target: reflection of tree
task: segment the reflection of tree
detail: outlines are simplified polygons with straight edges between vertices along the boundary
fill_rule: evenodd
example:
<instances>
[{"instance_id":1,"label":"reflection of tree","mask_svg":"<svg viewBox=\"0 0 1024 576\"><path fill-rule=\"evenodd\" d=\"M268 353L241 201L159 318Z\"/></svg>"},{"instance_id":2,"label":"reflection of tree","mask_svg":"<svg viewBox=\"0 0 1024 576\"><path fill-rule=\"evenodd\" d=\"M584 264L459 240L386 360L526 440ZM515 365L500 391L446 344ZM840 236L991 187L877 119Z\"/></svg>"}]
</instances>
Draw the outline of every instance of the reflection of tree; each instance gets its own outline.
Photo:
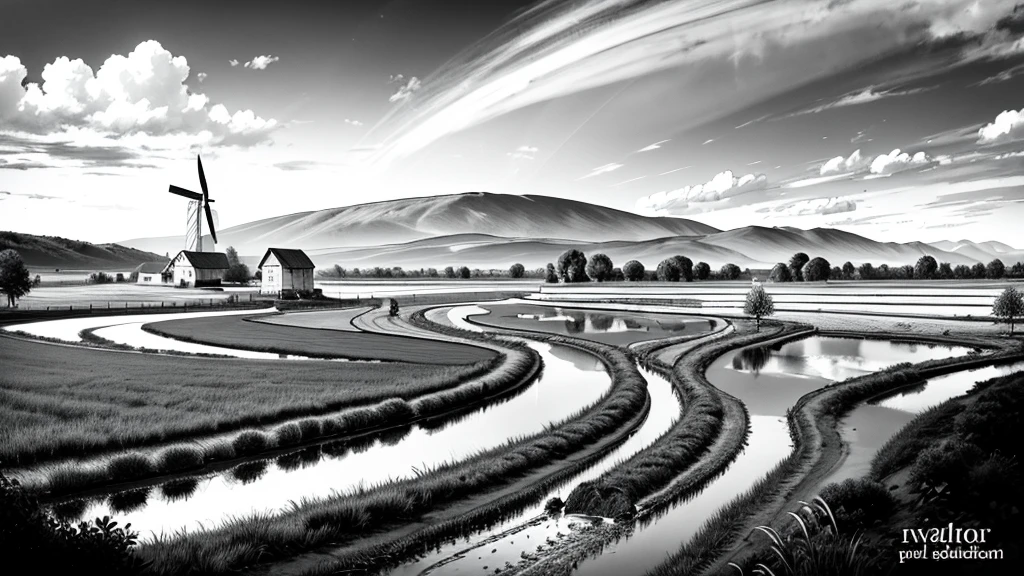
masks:
<instances>
[{"instance_id":1,"label":"reflection of tree","mask_svg":"<svg viewBox=\"0 0 1024 576\"><path fill-rule=\"evenodd\" d=\"M576 312L565 312L564 315L566 318L566 329L569 334L582 334L585 330L586 320L586 316L584 313Z\"/></svg>"},{"instance_id":2,"label":"reflection of tree","mask_svg":"<svg viewBox=\"0 0 1024 576\"><path fill-rule=\"evenodd\" d=\"M590 319L593 329L599 332L607 332L614 326L615 317L608 314L603 314L595 313L593 314L589 314Z\"/></svg>"},{"instance_id":3,"label":"reflection of tree","mask_svg":"<svg viewBox=\"0 0 1024 576\"><path fill-rule=\"evenodd\" d=\"M605 369L601 361L594 356L566 346L556 345L551 345L550 352L553 357L572 363L577 370L586 371L604 371ZM557 370L551 369L557 373Z\"/></svg>"},{"instance_id":4,"label":"reflection of tree","mask_svg":"<svg viewBox=\"0 0 1024 576\"><path fill-rule=\"evenodd\" d=\"M391 446L395 446L411 433L412 427L411 425L409 426L404 426L383 432L378 436L382 445Z\"/></svg>"},{"instance_id":5,"label":"reflection of tree","mask_svg":"<svg viewBox=\"0 0 1024 576\"><path fill-rule=\"evenodd\" d=\"M160 490L166 501L171 502L180 501L188 498L194 493L198 486L198 481L194 478L185 478L187 479L174 480L161 485Z\"/></svg>"},{"instance_id":6,"label":"reflection of tree","mask_svg":"<svg viewBox=\"0 0 1024 576\"><path fill-rule=\"evenodd\" d=\"M231 470L231 477L243 484L249 484L254 482L264 475L267 469L267 465L266 461L258 461L256 462L244 463Z\"/></svg>"},{"instance_id":7,"label":"reflection of tree","mask_svg":"<svg viewBox=\"0 0 1024 576\"><path fill-rule=\"evenodd\" d=\"M73 500L56 504L52 507L52 511L57 518L63 520L70 522L77 522L84 514L89 503L83 499L78 500Z\"/></svg>"},{"instance_id":8,"label":"reflection of tree","mask_svg":"<svg viewBox=\"0 0 1024 576\"><path fill-rule=\"evenodd\" d=\"M294 453L285 454L280 456L275 459L275 463L280 470L287 472L293 471L299 469L301 466L301 459L298 453Z\"/></svg>"},{"instance_id":9,"label":"reflection of tree","mask_svg":"<svg viewBox=\"0 0 1024 576\"><path fill-rule=\"evenodd\" d=\"M322 451L324 455L333 458L341 458L348 454L349 448L347 443L343 440L336 440L322 445Z\"/></svg>"},{"instance_id":10,"label":"reflection of tree","mask_svg":"<svg viewBox=\"0 0 1024 576\"><path fill-rule=\"evenodd\" d=\"M733 358L733 367L736 369L746 370L758 374L768 363L772 356L772 350L767 347L753 347L743 349Z\"/></svg>"},{"instance_id":11,"label":"reflection of tree","mask_svg":"<svg viewBox=\"0 0 1024 576\"><path fill-rule=\"evenodd\" d=\"M150 492L149 488L142 488L140 489L130 490L111 495L108 500L108 504L113 512L121 514L129 513L139 509L145 506Z\"/></svg>"}]
</instances>

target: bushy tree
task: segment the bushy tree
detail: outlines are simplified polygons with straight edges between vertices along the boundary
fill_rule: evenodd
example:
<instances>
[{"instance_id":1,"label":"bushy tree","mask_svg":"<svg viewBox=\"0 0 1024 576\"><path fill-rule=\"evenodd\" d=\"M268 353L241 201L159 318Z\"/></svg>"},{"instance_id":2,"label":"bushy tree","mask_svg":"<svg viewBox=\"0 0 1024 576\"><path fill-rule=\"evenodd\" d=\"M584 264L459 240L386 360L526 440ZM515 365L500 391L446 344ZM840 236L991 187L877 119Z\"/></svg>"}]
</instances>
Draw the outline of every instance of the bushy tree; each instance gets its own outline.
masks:
<instances>
[{"instance_id":1,"label":"bushy tree","mask_svg":"<svg viewBox=\"0 0 1024 576\"><path fill-rule=\"evenodd\" d=\"M885 280L892 278L892 272L888 264L881 264L875 272L875 278Z\"/></svg>"},{"instance_id":2,"label":"bushy tree","mask_svg":"<svg viewBox=\"0 0 1024 576\"><path fill-rule=\"evenodd\" d=\"M986 274L986 266L980 262L973 265L971 269L971 277L979 279L984 278Z\"/></svg>"},{"instance_id":3,"label":"bushy tree","mask_svg":"<svg viewBox=\"0 0 1024 576\"><path fill-rule=\"evenodd\" d=\"M680 270L680 281L692 282L694 277L693 272L693 262L688 258L681 255L674 256L674 258Z\"/></svg>"},{"instance_id":4,"label":"bushy tree","mask_svg":"<svg viewBox=\"0 0 1024 576\"><path fill-rule=\"evenodd\" d=\"M908 279L913 279L915 272L915 267L909 264L901 267L901 278Z\"/></svg>"},{"instance_id":5,"label":"bushy tree","mask_svg":"<svg viewBox=\"0 0 1024 576\"><path fill-rule=\"evenodd\" d=\"M592 280L599 282L609 281L613 279L613 272L614 266L611 259L607 255L599 253L592 256L586 266L585 270L588 277Z\"/></svg>"},{"instance_id":6,"label":"bushy tree","mask_svg":"<svg viewBox=\"0 0 1024 576\"><path fill-rule=\"evenodd\" d=\"M843 279L843 269L837 266L833 266L831 269L830 276L831 279Z\"/></svg>"},{"instance_id":7,"label":"bushy tree","mask_svg":"<svg viewBox=\"0 0 1024 576\"><path fill-rule=\"evenodd\" d=\"M623 272L621 268L615 267L612 271L611 276L611 280L617 282L622 282L626 280Z\"/></svg>"},{"instance_id":8,"label":"bushy tree","mask_svg":"<svg viewBox=\"0 0 1024 576\"><path fill-rule=\"evenodd\" d=\"M986 267L986 277L990 279L1002 279L1005 275L1005 267L1000 259L993 259Z\"/></svg>"},{"instance_id":9,"label":"bushy tree","mask_svg":"<svg viewBox=\"0 0 1024 576\"><path fill-rule=\"evenodd\" d=\"M444 270L444 274L446 278L452 279L456 277L456 271L454 267L452 266L447 266Z\"/></svg>"},{"instance_id":10,"label":"bushy tree","mask_svg":"<svg viewBox=\"0 0 1024 576\"><path fill-rule=\"evenodd\" d=\"M546 283L558 283L558 276L554 264L550 263L546 265L544 278Z\"/></svg>"},{"instance_id":11,"label":"bushy tree","mask_svg":"<svg viewBox=\"0 0 1024 576\"><path fill-rule=\"evenodd\" d=\"M742 272L740 268L736 265L731 263L727 263L721 267L720 274L723 279L730 280L735 280L739 278Z\"/></svg>"},{"instance_id":12,"label":"bushy tree","mask_svg":"<svg viewBox=\"0 0 1024 576\"><path fill-rule=\"evenodd\" d=\"M621 268L626 279L630 281L638 281L643 280L644 276L645 268L643 264L636 260L630 260Z\"/></svg>"},{"instance_id":13,"label":"bushy tree","mask_svg":"<svg viewBox=\"0 0 1024 576\"><path fill-rule=\"evenodd\" d=\"M871 263L864 263L858 267L858 272L860 279L865 280L869 280L875 278L875 269Z\"/></svg>"},{"instance_id":14,"label":"bushy tree","mask_svg":"<svg viewBox=\"0 0 1024 576\"><path fill-rule=\"evenodd\" d=\"M665 259L659 263L656 271L658 280L665 282L678 282L681 277L682 271L679 264L675 258L670 257Z\"/></svg>"},{"instance_id":15,"label":"bushy tree","mask_svg":"<svg viewBox=\"0 0 1024 576\"><path fill-rule=\"evenodd\" d=\"M224 278L225 281L235 283L246 283L252 278L249 268L240 259L236 250L233 246L229 246L225 251L229 266ZM336 264L334 268L335 275L340 278L345 278L345 272L343 268Z\"/></svg>"},{"instance_id":16,"label":"bushy tree","mask_svg":"<svg viewBox=\"0 0 1024 576\"><path fill-rule=\"evenodd\" d=\"M937 276L942 279L953 279L953 271L950 263L946 262L939 263L939 266Z\"/></svg>"},{"instance_id":17,"label":"bushy tree","mask_svg":"<svg viewBox=\"0 0 1024 576\"><path fill-rule=\"evenodd\" d=\"M992 312L993 316L1002 319L1010 324L1010 333L1013 334L1015 321L1024 315L1024 295L1013 287L1007 287L995 300Z\"/></svg>"},{"instance_id":18,"label":"bushy tree","mask_svg":"<svg viewBox=\"0 0 1024 576\"><path fill-rule=\"evenodd\" d=\"M399 305L398 301L392 298L389 303L389 315L394 317L399 315Z\"/></svg>"},{"instance_id":19,"label":"bushy tree","mask_svg":"<svg viewBox=\"0 0 1024 576\"><path fill-rule=\"evenodd\" d=\"M471 276L471 272L469 268L465 266L462 266L458 268L457 274L458 278L465 279L469 279Z\"/></svg>"},{"instance_id":20,"label":"bushy tree","mask_svg":"<svg viewBox=\"0 0 1024 576\"><path fill-rule=\"evenodd\" d=\"M953 277L956 279L964 279L972 277L972 271L970 267L966 265L961 264L956 266L953 270Z\"/></svg>"},{"instance_id":21,"label":"bushy tree","mask_svg":"<svg viewBox=\"0 0 1024 576\"><path fill-rule=\"evenodd\" d=\"M1018 278L1024 278L1024 262L1016 262L1010 269L1007 273L1007 277ZM36 278L38 279L38 275Z\"/></svg>"},{"instance_id":22,"label":"bushy tree","mask_svg":"<svg viewBox=\"0 0 1024 576\"><path fill-rule=\"evenodd\" d=\"M842 268L843 278L847 280L851 280L854 278L855 270L855 266L850 262L848 261L843 264Z\"/></svg>"},{"instance_id":23,"label":"bushy tree","mask_svg":"<svg viewBox=\"0 0 1024 576\"><path fill-rule=\"evenodd\" d=\"M810 260L808 255L802 252L798 252L792 256L789 262L789 266L793 280L799 282L804 280L803 271L804 267Z\"/></svg>"},{"instance_id":24,"label":"bushy tree","mask_svg":"<svg viewBox=\"0 0 1024 576\"><path fill-rule=\"evenodd\" d=\"M262 281L262 271L257 269L253 276L254 280Z\"/></svg>"},{"instance_id":25,"label":"bushy tree","mask_svg":"<svg viewBox=\"0 0 1024 576\"><path fill-rule=\"evenodd\" d=\"M525 267L520 263L515 263L510 267L509 272L510 277L516 279L523 278L525 271Z\"/></svg>"},{"instance_id":26,"label":"bushy tree","mask_svg":"<svg viewBox=\"0 0 1024 576\"><path fill-rule=\"evenodd\" d=\"M585 282L589 281L586 271L587 263L587 259L584 253L576 249L570 249L560 255L557 261L557 269L559 277L563 282L570 283Z\"/></svg>"},{"instance_id":27,"label":"bushy tree","mask_svg":"<svg viewBox=\"0 0 1024 576\"><path fill-rule=\"evenodd\" d=\"M705 262L698 262L694 269L694 273L697 280L701 280L701 281L709 279L711 274L711 269L709 265Z\"/></svg>"},{"instance_id":28,"label":"bushy tree","mask_svg":"<svg viewBox=\"0 0 1024 576\"><path fill-rule=\"evenodd\" d=\"M825 258L817 257L808 261L804 266L802 272L803 279L808 282L821 281L828 281L832 270L830 264Z\"/></svg>"},{"instance_id":29,"label":"bushy tree","mask_svg":"<svg viewBox=\"0 0 1024 576\"><path fill-rule=\"evenodd\" d=\"M232 246L228 246L225 251L226 256L228 261L229 267L239 264L241 264L241 262L236 249Z\"/></svg>"},{"instance_id":30,"label":"bushy tree","mask_svg":"<svg viewBox=\"0 0 1024 576\"><path fill-rule=\"evenodd\" d=\"M914 268L914 277L918 279L933 279L937 273L938 269L938 264L935 258L929 255L926 255L919 258Z\"/></svg>"},{"instance_id":31,"label":"bushy tree","mask_svg":"<svg viewBox=\"0 0 1024 576\"><path fill-rule=\"evenodd\" d=\"M428 268L426 272L426 275L431 278L438 278L439 276L438 270L435 268Z\"/></svg>"},{"instance_id":32,"label":"bushy tree","mask_svg":"<svg viewBox=\"0 0 1024 576\"><path fill-rule=\"evenodd\" d=\"M773 300L760 284L755 284L752 289L748 292L744 307L744 314L755 317L756 321L757 331L759 331L761 317L773 316L775 312Z\"/></svg>"},{"instance_id":33,"label":"bushy tree","mask_svg":"<svg viewBox=\"0 0 1024 576\"><path fill-rule=\"evenodd\" d=\"M787 264L779 262L775 265L770 272L769 277L772 282L780 283L783 282L792 282L792 274Z\"/></svg>"}]
</instances>

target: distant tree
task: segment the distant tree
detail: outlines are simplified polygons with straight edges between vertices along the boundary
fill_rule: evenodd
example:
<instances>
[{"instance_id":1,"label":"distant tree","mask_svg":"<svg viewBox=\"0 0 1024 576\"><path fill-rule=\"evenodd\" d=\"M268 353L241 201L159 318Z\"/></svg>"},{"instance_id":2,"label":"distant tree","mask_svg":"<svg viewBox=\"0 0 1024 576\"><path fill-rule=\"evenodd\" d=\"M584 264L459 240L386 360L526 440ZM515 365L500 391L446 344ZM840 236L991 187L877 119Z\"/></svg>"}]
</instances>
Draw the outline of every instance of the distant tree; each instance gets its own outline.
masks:
<instances>
[{"instance_id":1,"label":"distant tree","mask_svg":"<svg viewBox=\"0 0 1024 576\"><path fill-rule=\"evenodd\" d=\"M389 315L394 317L399 315L399 302L391 297L389 305Z\"/></svg>"},{"instance_id":2,"label":"distant tree","mask_svg":"<svg viewBox=\"0 0 1024 576\"><path fill-rule=\"evenodd\" d=\"M658 280L665 282L677 282L680 280L682 272L678 261L674 258L669 257L659 263L656 271Z\"/></svg>"},{"instance_id":3,"label":"distant tree","mask_svg":"<svg viewBox=\"0 0 1024 576\"><path fill-rule=\"evenodd\" d=\"M918 279L933 279L937 273L938 269L938 265L935 258L929 255L926 255L919 258L914 268L914 277Z\"/></svg>"},{"instance_id":4,"label":"distant tree","mask_svg":"<svg viewBox=\"0 0 1024 576\"><path fill-rule=\"evenodd\" d=\"M706 280L710 278L711 272L711 268L707 263L703 262L699 262L695 267L694 272L697 280Z\"/></svg>"},{"instance_id":5,"label":"distant tree","mask_svg":"<svg viewBox=\"0 0 1024 576\"><path fill-rule=\"evenodd\" d=\"M747 293L744 309L745 314L755 317L756 321L757 331L759 331L761 317L773 316L775 312L773 300L760 284L755 284L751 290Z\"/></svg>"},{"instance_id":6,"label":"distant tree","mask_svg":"<svg viewBox=\"0 0 1024 576\"><path fill-rule=\"evenodd\" d=\"M626 279L630 281L638 281L644 278L645 267L642 263L636 260L630 260L623 266L622 270Z\"/></svg>"},{"instance_id":7,"label":"distant tree","mask_svg":"<svg viewBox=\"0 0 1024 576\"><path fill-rule=\"evenodd\" d=\"M469 268L465 266L462 266L458 268L457 274L458 278L465 279L469 279L471 276L471 272Z\"/></svg>"},{"instance_id":8,"label":"distant tree","mask_svg":"<svg viewBox=\"0 0 1024 576\"><path fill-rule=\"evenodd\" d=\"M523 278L525 271L525 267L520 263L514 263L509 269L509 273L510 277L516 279Z\"/></svg>"},{"instance_id":9,"label":"distant tree","mask_svg":"<svg viewBox=\"0 0 1024 576\"><path fill-rule=\"evenodd\" d=\"M546 283L558 283L558 276L554 264L550 263L546 265L544 278Z\"/></svg>"},{"instance_id":10,"label":"distant tree","mask_svg":"<svg viewBox=\"0 0 1024 576\"><path fill-rule=\"evenodd\" d=\"M245 264L240 262L230 266L224 277L224 281L235 283L247 283L251 278L250 270Z\"/></svg>"},{"instance_id":11,"label":"distant tree","mask_svg":"<svg viewBox=\"0 0 1024 576\"><path fill-rule=\"evenodd\" d=\"M599 282L608 281L612 279L612 273L614 266L611 259L607 255L599 253L592 256L586 266L585 270L588 277L592 280Z\"/></svg>"},{"instance_id":12,"label":"distant tree","mask_svg":"<svg viewBox=\"0 0 1024 576\"><path fill-rule=\"evenodd\" d=\"M730 280L735 280L739 278L742 272L740 268L736 265L731 263L727 263L721 267L720 274L723 279Z\"/></svg>"},{"instance_id":13,"label":"distant tree","mask_svg":"<svg viewBox=\"0 0 1024 576\"><path fill-rule=\"evenodd\" d=\"M804 267L810 260L807 254L802 252L798 252L792 256L789 262L789 266L793 280L799 282L804 280L803 271Z\"/></svg>"},{"instance_id":14,"label":"distant tree","mask_svg":"<svg viewBox=\"0 0 1024 576\"><path fill-rule=\"evenodd\" d=\"M802 270L802 276L804 280L808 282L821 281L828 281L832 270L829 263L825 258L817 257L808 261L804 266Z\"/></svg>"},{"instance_id":15,"label":"distant tree","mask_svg":"<svg viewBox=\"0 0 1024 576\"><path fill-rule=\"evenodd\" d=\"M557 269L559 277L563 282L570 283L585 282L589 281L586 271L587 263L587 259L583 252L575 249L570 249L560 255L557 261Z\"/></svg>"},{"instance_id":16,"label":"distant tree","mask_svg":"<svg viewBox=\"0 0 1024 576\"><path fill-rule=\"evenodd\" d=\"M37 274L34 278L32 282L32 287L38 287L41 283L41 276Z\"/></svg>"},{"instance_id":17,"label":"distant tree","mask_svg":"<svg viewBox=\"0 0 1024 576\"><path fill-rule=\"evenodd\" d=\"M257 269L253 276L254 280L262 281L262 271L258 269Z\"/></svg>"},{"instance_id":18,"label":"distant tree","mask_svg":"<svg viewBox=\"0 0 1024 576\"><path fill-rule=\"evenodd\" d=\"M228 246L225 251L229 266L230 267L241 263L240 259L236 250L233 246Z\"/></svg>"},{"instance_id":19,"label":"distant tree","mask_svg":"<svg viewBox=\"0 0 1024 576\"><path fill-rule=\"evenodd\" d=\"M831 279L843 279L843 269L837 266L833 266L831 269L830 276Z\"/></svg>"},{"instance_id":20,"label":"distant tree","mask_svg":"<svg viewBox=\"0 0 1024 576\"><path fill-rule=\"evenodd\" d=\"M1005 275L1005 267L1001 260L997 259L993 259L986 267L986 277L990 279L1002 279Z\"/></svg>"},{"instance_id":21,"label":"distant tree","mask_svg":"<svg viewBox=\"0 0 1024 576\"><path fill-rule=\"evenodd\" d=\"M674 256L674 258L681 272L680 277L680 281L692 282L694 277L693 270L693 262L688 258L681 255Z\"/></svg>"},{"instance_id":22,"label":"distant tree","mask_svg":"<svg viewBox=\"0 0 1024 576\"><path fill-rule=\"evenodd\" d=\"M115 278L109 274L102 271L91 273L87 281L90 284L106 284L115 282Z\"/></svg>"},{"instance_id":23,"label":"distant tree","mask_svg":"<svg viewBox=\"0 0 1024 576\"><path fill-rule=\"evenodd\" d=\"M954 267L953 272L953 278L958 279L964 279L972 277L972 271L970 267L966 265L961 264Z\"/></svg>"},{"instance_id":24,"label":"distant tree","mask_svg":"<svg viewBox=\"0 0 1024 576\"><path fill-rule=\"evenodd\" d=\"M1007 273L1007 277L1018 278L1024 278L1024 262L1016 262L1010 269Z\"/></svg>"},{"instance_id":25,"label":"distant tree","mask_svg":"<svg viewBox=\"0 0 1024 576\"><path fill-rule=\"evenodd\" d=\"M986 266L980 262L973 265L971 269L971 277L980 279L985 277L986 273Z\"/></svg>"},{"instance_id":26,"label":"distant tree","mask_svg":"<svg viewBox=\"0 0 1024 576\"><path fill-rule=\"evenodd\" d=\"M892 278L892 272L890 268L887 264L882 264L876 269L875 276L878 279L886 280Z\"/></svg>"},{"instance_id":27,"label":"distant tree","mask_svg":"<svg viewBox=\"0 0 1024 576\"><path fill-rule=\"evenodd\" d=\"M1013 334L1015 321L1018 318L1024 316L1024 295L1013 287L1008 287L995 299L992 312L993 316L1002 319L1010 324L1010 333Z\"/></svg>"},{"instance_id":28,"label":"distant tree","mask_svg":"<svg viewBox=\"0 0 1024 576\"><path fill-rule=\"evenodd\" d=\"M855 267L851 262L847 261L847 262L843 264L842 269L843 278L847 280L852 280L856 271Z\"/></svg>"},{"instance_id":29,"label":"distant tree","mask_svg":"<svg viewBox=\"0 0 1024 576\"><path fill-rule=\"evenodd\" d=\"M444 270L444 274L446 278L452 279L456 277L456 272L453 266L447 266Z\"/></svg>"},{"instance_id":30,"label":"distant tree","mask_svg":"<svg viewBox=\"0 0 1024 576\"><path fill-rule=\"evenodd\" d=\"M333 267L333 276L339 278L344 278L347 276L345 268L336 263Z\"/></svg>"},{"instance_id":31,"label":"distant tree","mask_svg":"<svg viewBox=\"0 0 1024 576\"><path fill-rule=\"evenodd\" d=\"M904 279L913 279L915 276L915 267L909 264L900 267L901 271L900 277Z\"/></svg>"},{"instance_id":32,"label":"distant tree","mask_svg":"<svg viewBox=\"0 0 1024 576\"><path fill-rule=\"evenodd\" d=\"M858 267L858 272L860 279L865 280L869 280L875 278L875 271L871 263L864 263Z\"/></svg>"},{"instance_id":33,"label":"distant tree","mask_svg":"<svg viewBox=\"0 0 1024 576\"><path fill-rule=\"evenodd\" d=\"M942 279L953 279L953 271L950 263L946 262L942 262L939 266L937 276Z\"/></svg>"},{"instance_id":34,"label":"distant tree","mask_svg":"<svg viewBox=\"0 0 1024 576\"><path fill-rule=\"evenodd\" d=\"M611 276L611 281L622 282L626 280L623 272L621 268L616 267L612 269Z\"/></svg>"},{"instance_id":35,"label":"distant tree","mask_svg":"<svg viewBox=\"0 0 1024 576\"><path fill-rule=\"evenodd\" d=\"M438 270L435 268L428 268L426 271L426 275L431 278L438 278L439 276Z\"/></svg>"},{"instance_id":36,"label":"distant tree","mask_svg":"<svg viewBox=\"0 0 1024 576\"><path fill-rule=\"evenodd\" d=\"M779 262L771 270L769 276L770 280L777 283L790 282L792 281L792 274L787 264Z\"/></svg>"}]
</instances>

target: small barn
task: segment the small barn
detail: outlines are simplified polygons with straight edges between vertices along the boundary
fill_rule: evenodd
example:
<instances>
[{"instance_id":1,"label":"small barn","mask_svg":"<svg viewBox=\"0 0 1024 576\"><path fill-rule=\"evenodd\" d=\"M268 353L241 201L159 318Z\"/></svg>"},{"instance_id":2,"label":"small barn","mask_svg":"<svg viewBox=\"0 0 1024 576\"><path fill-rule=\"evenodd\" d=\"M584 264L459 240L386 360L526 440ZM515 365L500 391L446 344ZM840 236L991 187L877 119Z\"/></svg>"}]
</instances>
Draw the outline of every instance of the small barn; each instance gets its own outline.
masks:
<instances>
[{"instance_id":1,"label":"small barn","mask_svg":"<svg viewBox=\"0 0 1024 576\"><path fill-rule=\"evenodd\" d=\"M191 287L214 286L220 285L230 266L226 254L215 252L199 252L183 250L173 259L168 263L163 272L172 278L173 285L179 287Z\"/></svg>"},{"instance_id":2,"label":"small barn","mask_svg":"<svg viewBox=\"0 0 1024 576\"><path fill-rule=\"evenodd\" d=\"M265 294L279 294L284 291L292 290L298 292L314 290L314 272L315 266L310 258L300 249L269 248L263 257L258 267L261 272L261 286L260 293Z\"/></svg>"},{"instance_id":3,"label":"small barn","mask_svg":"<svg viewBox=\"0 0 1024 576\"><path fill-rule=\"evenodd\" d=\"M170 274L164 274L164 270L168 267L168 262L161 261L159 262L147 262L141 264L133 270L131 274L137 284L150 285L160 285L166 283L170 283L172 278Z\"/></svg>"}]
</instances>

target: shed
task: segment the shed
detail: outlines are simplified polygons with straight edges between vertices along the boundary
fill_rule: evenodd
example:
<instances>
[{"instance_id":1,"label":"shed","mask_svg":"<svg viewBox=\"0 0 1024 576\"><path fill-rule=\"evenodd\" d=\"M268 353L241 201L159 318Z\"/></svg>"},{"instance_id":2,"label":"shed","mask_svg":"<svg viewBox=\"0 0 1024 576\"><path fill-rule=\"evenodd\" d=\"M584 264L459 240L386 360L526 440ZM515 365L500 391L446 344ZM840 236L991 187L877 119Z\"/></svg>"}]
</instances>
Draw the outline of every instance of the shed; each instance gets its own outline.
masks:
<instances>
[{"instance_id":1,"label":"shed","mask_svg":"<svg viewBox=\"0 0 1024 576\"><path fill-rule=\"evenodd\" d=\"M171 282L171 274L164 275L163 271L168 267L168 262L161 261L159 262L146 262L141 264L134 269L132 274L135 278L136 283L147 285L157 285Z\"/></svg>"},{"instance_id":2,"label":"shed","mask_svg":"<svg viewBox=\"0 0 1024 576\"><path fill-rule=\"evenodd\" d=\"M314 290L314 275L315 265L302 249L269 248L258 265L261 272L261 287L260 292L264 294L279 294L284 291L293 290L297 292Z\"/></svg>"},{"instance_id":3,"label":"shed","mask_svg":"<svg viewBox=\"0 0 1024 576\"><path fill-rule=\"evenodd\" d=\"M230 266L226 254L215 252L199 252L183 250L173 259L168 263L162 273L172 276L174 286L185 287L216 286L220 285Z\"/></svg>"}]
</instances>

